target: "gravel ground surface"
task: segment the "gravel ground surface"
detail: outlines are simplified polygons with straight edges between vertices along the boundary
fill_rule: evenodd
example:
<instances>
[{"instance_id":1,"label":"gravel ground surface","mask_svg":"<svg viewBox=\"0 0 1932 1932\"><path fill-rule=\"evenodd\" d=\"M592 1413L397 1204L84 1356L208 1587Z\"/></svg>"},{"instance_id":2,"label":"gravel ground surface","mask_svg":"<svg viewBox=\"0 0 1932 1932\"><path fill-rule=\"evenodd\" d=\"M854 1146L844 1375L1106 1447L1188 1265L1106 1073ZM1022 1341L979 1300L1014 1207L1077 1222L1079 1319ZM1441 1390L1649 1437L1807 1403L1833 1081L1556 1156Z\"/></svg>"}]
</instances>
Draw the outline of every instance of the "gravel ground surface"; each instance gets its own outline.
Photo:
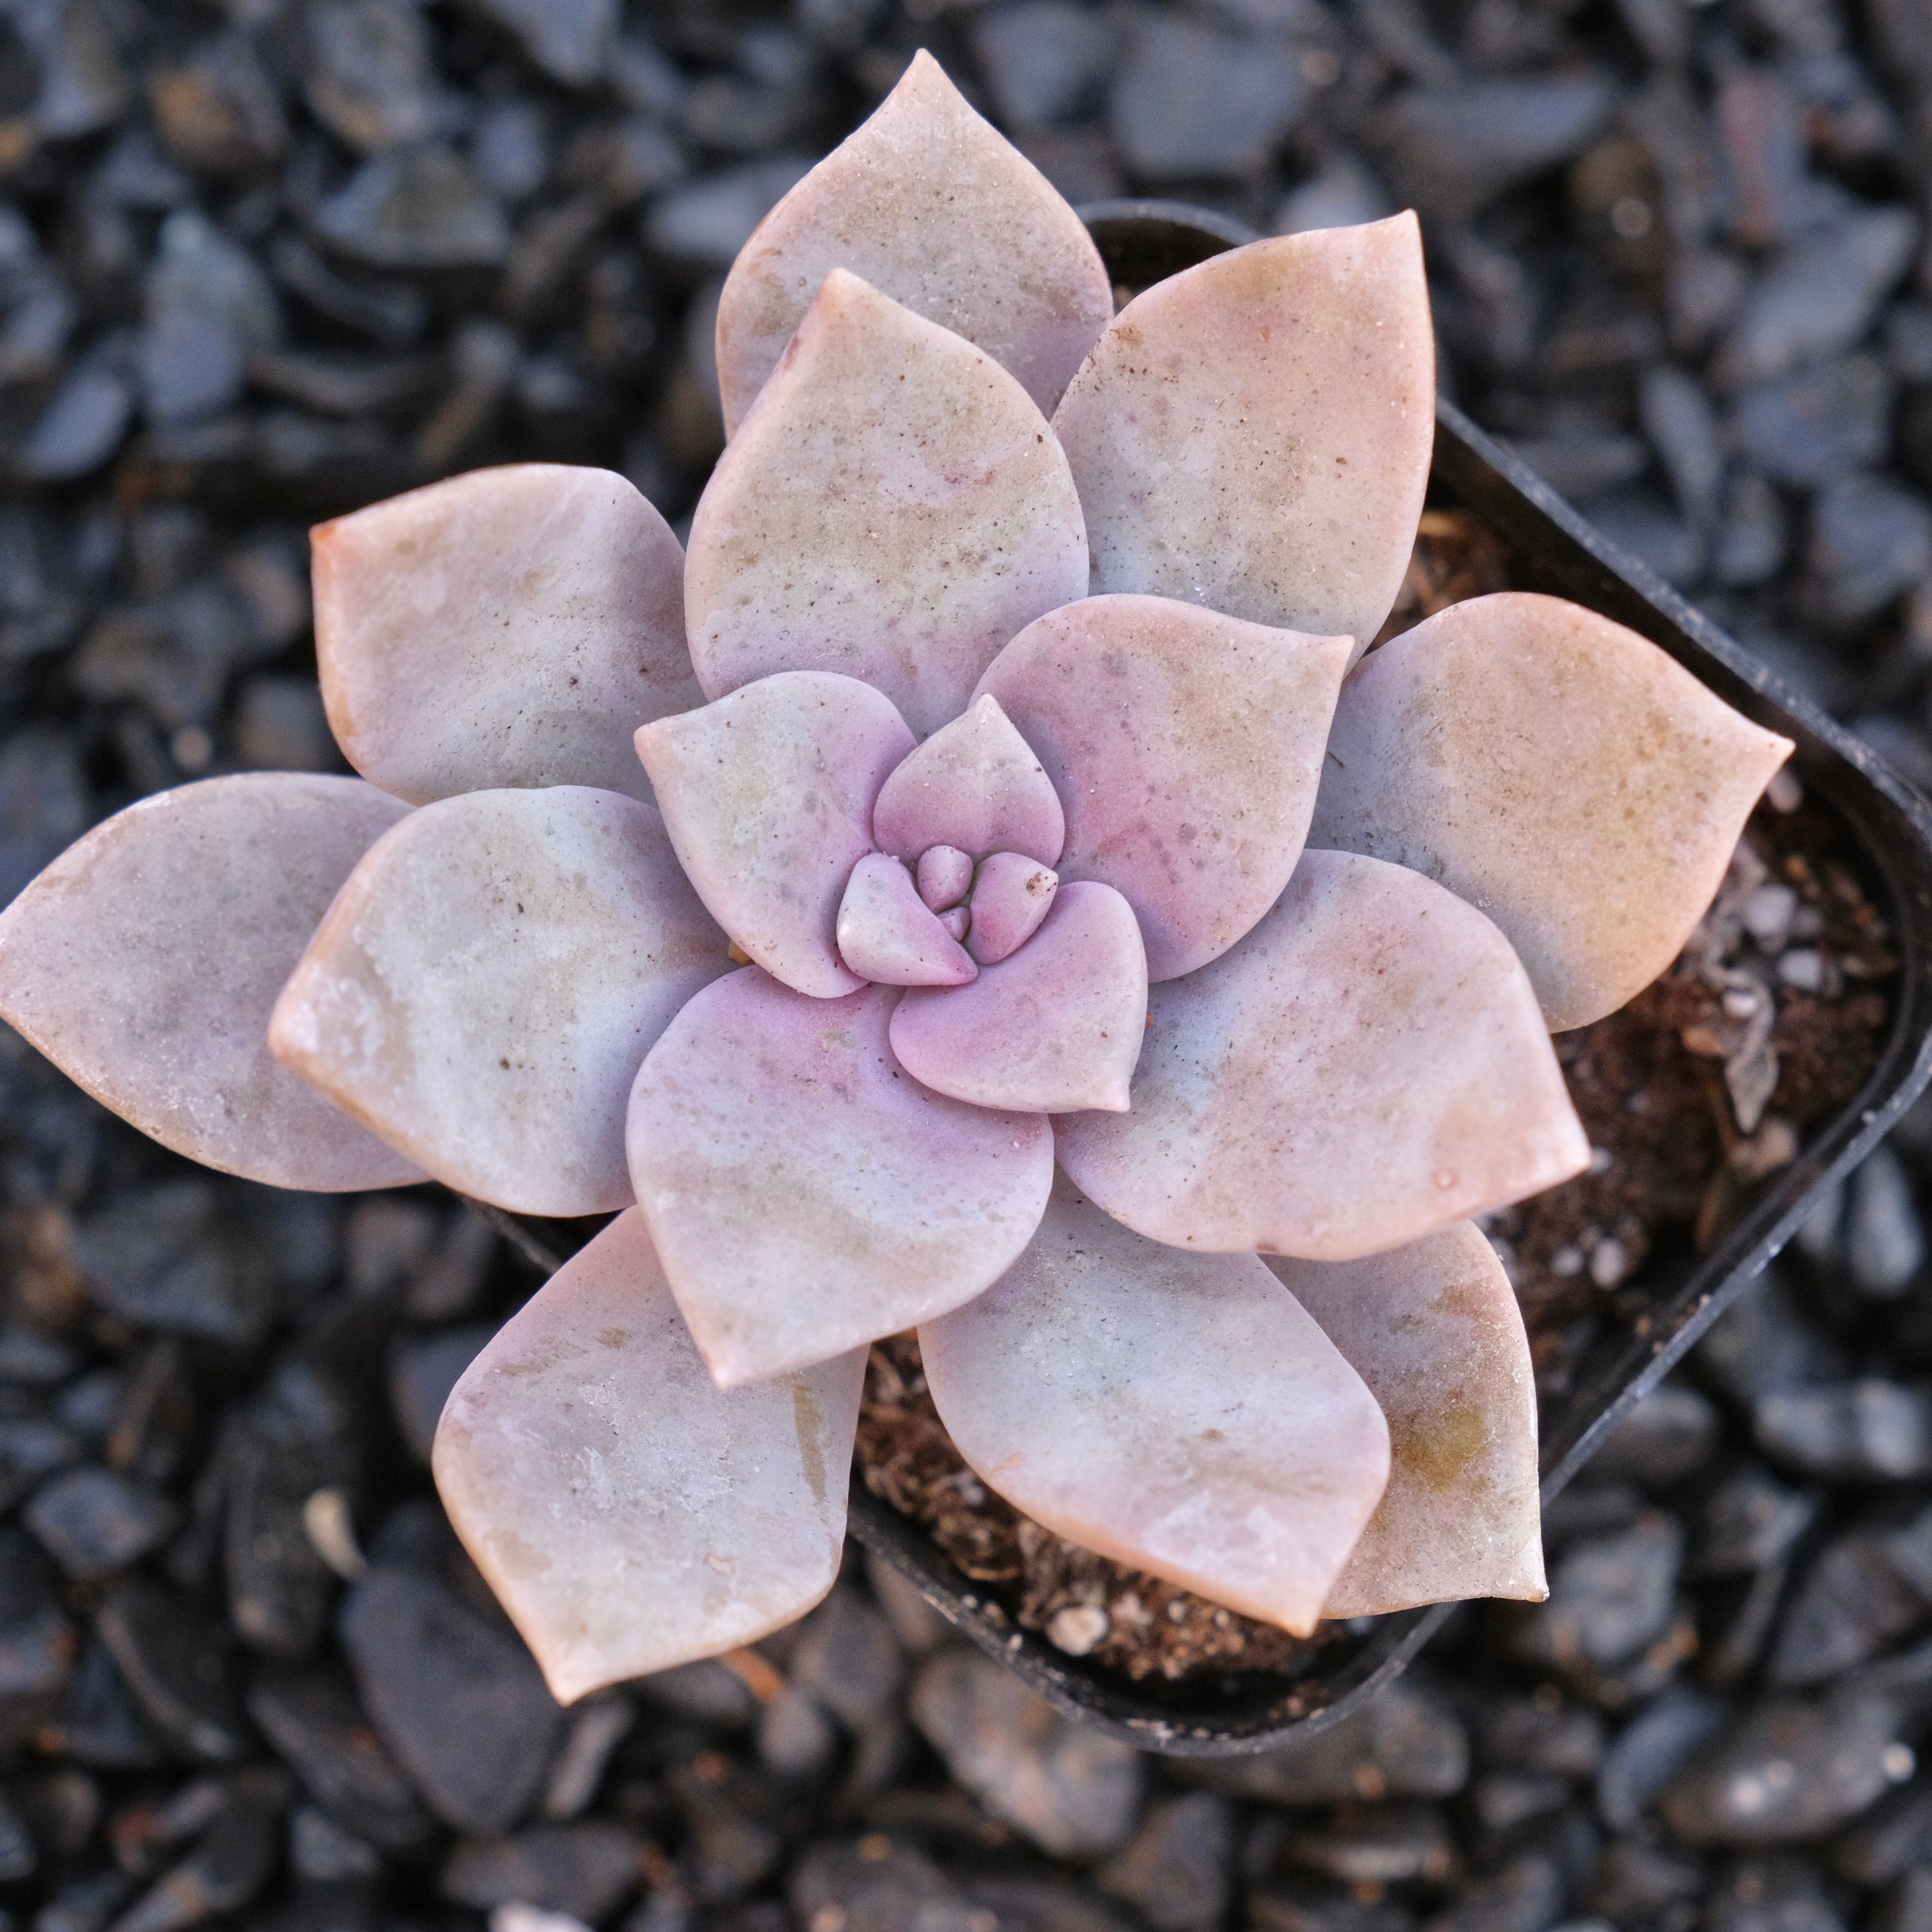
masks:
<instances>
[{"instance_id":1,"label":"gravel ground surface","mask_svg":"<svg viewBox=\"0 0 1932 1932\"><path fill-rule=\"evenodd\" d=\"M535 1278L484 1224L429 1193L344 1202L282 1196L190 1170L108 1120L8 1034L0 1036L0 1932L177 1932L203 1922L350 1932L392 1925L513 1932L1544 1932L1557 1925L1758 1932L1932 1929L1932 1280L1916 1195L1932 1160L1932 1115L1910 1120L1551 1514L1552 1598L1533 1612L1466 1610L1408 1678L1352 1724L1272 1759L1190 1766L1142 1758L1056 1720L856 1558L829 1604L782 1640L558 1711L446 1532L423 1462L443 1392ZM1925 0L1223 0L1184 10L1117 4L617 0L0 1L0 901L94 820L148 790L236 767L334 768L312 679L302 531L307 520L478 462L530 454L616 466L680 520L722 442L707 345L718 276L764 208L929 45L1070 196L1178 194L1274 230L1421 207L1450 388L1611 531L1921 782L1932 785L1932 326L1920 190L1932 153L1932 10Z\"/></svg>"}]
</instances>

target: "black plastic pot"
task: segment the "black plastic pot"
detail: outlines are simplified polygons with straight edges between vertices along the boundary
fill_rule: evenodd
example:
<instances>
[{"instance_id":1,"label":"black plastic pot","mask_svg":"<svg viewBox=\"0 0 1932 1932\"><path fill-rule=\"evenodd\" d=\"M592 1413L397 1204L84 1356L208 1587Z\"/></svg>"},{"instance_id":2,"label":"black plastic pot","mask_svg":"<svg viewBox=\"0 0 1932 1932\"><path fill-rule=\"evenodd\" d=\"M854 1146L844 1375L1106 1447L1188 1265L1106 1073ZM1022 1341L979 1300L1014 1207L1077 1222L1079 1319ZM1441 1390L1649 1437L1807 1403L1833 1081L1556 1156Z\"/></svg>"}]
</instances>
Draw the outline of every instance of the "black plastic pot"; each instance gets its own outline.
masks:
<instances>
[{"instance_id":1,"label":"black plastic pot","mask_svg":"<svg viewBox=\"0 0 1932 1932\"><path fill-rule=\"evenodd\" d=\"M1588 1361L1572 1395L1543 1416L1544 1500L1561 1490L1626 1414L1794 1234L1822 1191L1856 1165L1932 1078L1932 808L1848 734L1781 683L1644 566L1620 554L1541 481L1448 402L1439 402L1430 497L1466 509L1535 563L1551 588L1644 634L1745 715L1798 742L1794 766L1808 792L1838 814L1890 921L1900 963L1892 1028L1876 1066L1856 1100L1818 1132L1708 1254L1678 1278L1660 1282L1646 1307ZM1034 1632L1022 1630L913 1523L872 1496L855 1475L850 1496L850 1533L911 1581L951 1624L1060 1708L1142 1748L1183 1756L1251 1754L1335 1722L1401 1671L1449 1614L1445 1605L1376 1618L1359 1637L1325 1648L1306 1677L1138 1686L1064 1655ZM1112 201L1081 211L1118 286L1136 290L1255 236L1225 217L1159 201Z\"/></svg>"},{"instance_id":2,"label":"black plastic pot","mask_svg":"<svg viewBox=\"0 0 1932 1932\"><path fill-rule=\"evenodd\" d=\"M1794 764L1810 798L1835 812L1888 920L1900 961L1891 1030L1872 1073L1855 1101L1813 1135L1793 1164L1770 1181L1710 1252L1675 1275L1660 1273L1623 1328L1600 1343L1567 1399L1543 1412L1541 1456L1545 1502L1565 1485L1623 1418L1795 1233L1823 1191L1854 1167L1932 1078L1932 806L1809 702L1789 690L1642 565L1621 555L1546 485L1450 404L1438 401L1430 500L1471 512L1535 566L1540 581L1649 638L1739 711L1797 741ZM922 1530L871 1494L856 1472L850 1484L849 1531L872 1553L908 1578L952 1625L1063 1711L1142 1748L1181 1756L1252 1754L1336 1723L1402 1670L1454 1607L1439 1605L1363 1621L1367 1627L1318 1652L1312 1670L1298 1678L1213 1678L1136 1684L1060 1652L1038 1634L1017 1628L1000 1606L953 1565ZM1256 236L1226 217L1162 201L1112 201L1081 211L1118 286L1136 290ZM536 1264L550 1271L594 1229L567 1223L538 1224L482 1208Z\"/></svg>"}]
</instances>

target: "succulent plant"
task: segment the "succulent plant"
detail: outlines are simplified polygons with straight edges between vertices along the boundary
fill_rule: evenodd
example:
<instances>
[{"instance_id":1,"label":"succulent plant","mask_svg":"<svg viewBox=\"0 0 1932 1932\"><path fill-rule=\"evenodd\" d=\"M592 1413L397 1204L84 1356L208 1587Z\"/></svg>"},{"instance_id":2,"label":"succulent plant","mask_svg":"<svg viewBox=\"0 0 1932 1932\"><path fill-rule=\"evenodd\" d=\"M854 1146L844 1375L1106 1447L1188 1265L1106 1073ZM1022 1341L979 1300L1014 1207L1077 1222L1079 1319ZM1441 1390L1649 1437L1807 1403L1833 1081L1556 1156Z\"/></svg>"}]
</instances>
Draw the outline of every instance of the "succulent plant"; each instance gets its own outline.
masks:
<instances>
[{"instance_id":1,"label":"succulent plant","mask_svg":"<svg viewBox=\"0 0 1932 1932\"><path fill-rule=\"evenodd\" d=\"M512 1211L616 1216L509 1322L462 1378L442 1418L435 1474L463 1538L562 1696L748 1642L802 1613L833 1580L867 1344L916 1326L937 1406L971 1468L1048 1528L1284 1628L1456 1596L1543 1593L1530 1358L1510 1284L1472 1218L1570 1177L1591 1158L1549 1037L1618 1007L1669 964L1711 898L1752 802L1789 751L1632 632L1551 598L1508 592L1452 607L1369 653L1401 584L1426 484L1433 414L1432 336L1414 218L1256 242L1154 286L1121 308L1078 219L921 55L874 118L794 188L745 247L720 302L718 362L730 441L680 545L623 478L539 464L472 472L338 519L314 532L317 656L331 723L359 778L244 773L140 802L82 838L0 916L0 1012L105 1103L173 1149L273 1185L343 1190L436 1180Z\"/></svg>"}]
</instances>

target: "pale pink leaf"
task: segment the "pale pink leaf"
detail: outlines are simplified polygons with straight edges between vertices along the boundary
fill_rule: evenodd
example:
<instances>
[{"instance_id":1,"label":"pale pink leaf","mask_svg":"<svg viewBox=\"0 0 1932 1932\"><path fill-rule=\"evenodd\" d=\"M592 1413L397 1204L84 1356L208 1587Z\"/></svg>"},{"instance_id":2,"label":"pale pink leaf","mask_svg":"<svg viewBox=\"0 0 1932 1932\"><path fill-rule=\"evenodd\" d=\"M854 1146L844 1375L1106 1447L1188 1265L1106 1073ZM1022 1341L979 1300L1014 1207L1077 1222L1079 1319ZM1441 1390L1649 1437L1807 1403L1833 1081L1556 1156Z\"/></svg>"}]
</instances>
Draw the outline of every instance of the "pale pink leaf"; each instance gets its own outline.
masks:
<instances>
[{"instance_id":1,"label":"pale pink leaf","mask_svg":"<svg viewBox=\"0 0 1932 1932\"><path fill-rule=\"evenodd\" d=\"M979 860L998 850L1017 853L1050 866L1058 860L1064 842L1065 821L1060 801L1040 761L994 698L986 695L934 734L895 770L882 788L874 812L874 834L880 848L914 862L935 847L950 847Z\"/></svg>"},{"instance_id":2,"label":"pale pink leaf","mask_svg":"<svg viewBox=\"0 0 1932 1932\"><path fill-rule=\"evenodd\" d=\"M1582 1025L1622 1006L1670 964L1714 897L1751 807L1792 748L1790 741L1750 722L1645 638L1594 612L1549 596L1511 591L1454 604L1382 647L1348 678L1341 697L1312 833L1317 842L1389 860L1424 872L1487 914L1522 959L1553 1031Z\"/></svg>"},{"instance_id":3,"label":"pale pink leaf","mask_svg":"<svg viewBox=\"0 0 1932 1932\"><path fill-rule=\"evenodd\" d=\"M712 698L775 672L806 669L846 674L876 686L922 737L956 716L998 649L1028 622L1088 590L1087 539L1072 476L1043 417L1012 376L981 350L894 303L854 276L835 270L819 291L779 369L716 468L693 518L685 585L688 638L699 682Z\"/></svg>"},{"instance_id":4,"label":"pale pink leaf","mask_svg":"<svg viewBox=\"0 0 1932 1932\"><path fill-rule=\"evenodd\" d=\"M836 1002L812 1001L751 968L710 986L679 1016L644 1064L630 1104L628 1144L638 1198L686 1318L719 1385L729 1388L820 1361L953 1308L996 1280L1030 1239L1047 1197L1052 1170L1052 1128L1042 1118L970 1107L924 1088L898 1066L887 1040L896 989L873 986Z\"/></svg>"},{"instance_id":5,"label":"pale pink leaf","mask_svg":"<svg viewBox=\"0 0 1932 1932\"><path fill-rule=\"evenodd\" d=\"M1095 592L1147 592L1186 599L1254 622L1319 635L1346 634L1364 651L1390 609L1409 561L1432 450L1435 380L1432 326L1416 217L1408 212L1378 223L1275 237L1218 256L1150 287L1116 316L1064 398L1054 422L1080 490L1094 559Z\"/></svg>"},{"instance_id":6,"label":"pale pink leaf","mask_svg":"<svg viewBox=\"0 0 1932 1932\"><path fill-rule=\"evenodd\" d=\"M1208 1251L1269 1251L1322 1260L1347 1260L1405 1244L1455 1221L1526 1197L1581 1172L1590 1154L1525 973L1500 933L1478 912L1418 874L1372 859L1310 848L1279 904L1238 946L1192 975L1155 988L1130 1114L1077 1115L1058 1124L1060 1160L1094 1202L1150 1238Z\"/></svg>"},{"instance_id":7,"label":"pale pink leaf","mask_svg":"<svg viewBox=\"0 0 1932 1932\"><path fill-rule=\"evenodd\" d=\"M1030 1246L998 1285L970 1304L919 1330L924 1371L942 1420L964 1460L986 1484L1055 1534L1300 1635L1312 1630L1338 1573L1382 1493L1389 1467L1389 1435L1370 1391L1318 1327L1252 1255L1194 1255L1143 1239L1096 1209L1062 1179Z\"/></svg>"},{"instance_id":8,"label":"pale pink leaf","mask_svg":"<svg viewBox=\"0 0 1932 1932\"><path fill-rule=\"evenodd\" d=\"M274 1060L267 1045L269 1015L283 985L338 889L367 850L408 808L361 780L277 772L209 779L142 800L95 828L56 860L0 914L0 1016L102 1103L170 1149L216 1168L281 1187L338 1192L391 1186L420 1180L422 1172Z\"/></svg>"},{"instance_id":9,"label":"pale pink leaf","mask_svg":"<svg viewBox=\"0 0 1932 1932\"><path fill-rule=\"evenodd\" d=\"M916 313L974 343L1008 368L1042 412L1050 412L1114 310L1108 276L1085 226L1040 172L968 106L932 56L921 50L875 113L794 188L766 218L736 259L718 304L718 365L727 424L734 434L828 272L850 269Z\"/></svg>"},{"instance_id":10,"label":"pale pink leaf","mask_svg":"<svg viewBox=\"0 0 1932 1932\"><path fill-rule=\"evenodd\" d=\"M631 1083L646 1051L685 1001L728 967L726 943L683 878L656 811L632 799L584 787L473 793L422 808L378 842L351 875L276 1004L269 1039L274 1055L446 1184L500 1208L568 1216L620 1209L632 1200L623 1151L623 1114Z\"/></svg>"},{"instance_id":11,"label":"pale pink leaf","mask_svg":"<svg viewBox=\"0 0 1932 1932\"><path fill-rule=\"evenodd\" d=\"M976 1106L1054 1114L1089 1108L1124 1112L1144 1033L1149 996L1144 955L1131 909L1112 888L1087 881L1061 886L1039 932L1010 957L982 968L972 985L944 991L914 990L902 1000L891 1023L892 1048L905 1070L924 1084Z\"/></svg>"},{"instance_id":12,"label":"pale pink leaf","mask_svg":"<svg viewBox=\"0 0 1932 1932\"><path fill-rule=\"evenodd\" d=\"M976 970L974 962L951 936L935 914L923 902L905 865L887 855L874 853L860 859L854 869L838 910L836 938L839 956L850 970L866 981L904 986L956 987L972 980Z\"/></svg>"},{"instance_id":13,"label":"pale pink leaf","mask_svg":"<svg viewBox=\"0 0 1932 1932\"><path fill-rule=\"evenodd\" d=\"M658 512L621 476L592 468L529 463L479 470L436 483L318 526L312 534L316 645L330 724L352 764L382 788L418 804L475 789L578 784L649 797L630 746L638 724L704 702L683 639L681 549Z\"/></svg>"},{"instance_id":14,"label":"pale pink leaf","mask_svg":"<svg viewBox=\"0 0 1932 1932\"><path fill-rule=\"evenodd\" d=\"M702 708L640 728L636 750L650 774L675 850L698 896L746 955L788 985L814 998L836 998L862 982L840 962L836 943L838 908L854 865L872 849L872 812L882 782L912 748L913 736L889 699L856 680L830 673L802 670L767 676Z\"/></svg>"},{"instance_id":15,"label":"pale pink leaf","mask_svg":"<svg viewBox=\"0 0 1932 1932\"><path fill-rule=\"evenodd\" d=\"M476 1358L448 1399L435 1438L434 1474L453 1526L534 1654L559 1700L752 1642L793 1621L826 1593L838 1570L865 1358L858 1352L752 1388L721 1392L712 1382L677 1310L640 1215L633 1208L618 1217L528 1301Z\"/></svg>"},{"instance_id":16,"label":"pale pink leaf","mask_svg":"<svg viewBox=\"0 0 1932 1932\"><path fill-rule=\"evenodd\" d=\"M971 887L975 869L971 856L958 848L942 844L928 847L916 859L917 886L922 902L936 912L959 908Z\"/></svg>"},{"instance_id":17,"label":"pale pink leaf","mask_svg":"<svg viewBox=\"0 0 1932 1932\"><path fill-rule=\"evenodd\" d=\"M1301 851L1319 781L1324 746L1348 653L1347 639L1281 632L1165 598L1116 595L1084 600L1040 619L1004 649L982 680L1038 755L1066 812L1066 846L1057 866L1063 878L1100 880L1124 893L1138 919L1154 980L1176 978L1220 954L1249 930L1279 896Z\"/></svg>"},{"instance_id":18,"label":"pale pink leaf","mask_svg":"<svg viewBox=\"0 0 1932 1932\"><path fill-rule=\"evenodd\" d=\"M1388 1421L1391 1447L1388 1487L1324 1606L1330 1618L1380 1614L1416 1605L1483 1596L1539 1600L1546 1593L1540 1532L1536 1390L1524 1319L1508 1276L1484 1234L1466 1221L1381 1255L1340 1264L1264 1258L1366 1383Z\"/></svg>"},{"instance_id":19,"label":"pale pink leaf","mask_svg":"<svg viewBox=\"0 0 1932 1932\"><path fill-rule=\"evenodd\" d=\"M981 965L990 965L1006 959L1036 932L1053 905L1059 882L1055 872L1013 851L993 853L979 866L969 905L970 954Z\"/></svg>"}]
</instances>

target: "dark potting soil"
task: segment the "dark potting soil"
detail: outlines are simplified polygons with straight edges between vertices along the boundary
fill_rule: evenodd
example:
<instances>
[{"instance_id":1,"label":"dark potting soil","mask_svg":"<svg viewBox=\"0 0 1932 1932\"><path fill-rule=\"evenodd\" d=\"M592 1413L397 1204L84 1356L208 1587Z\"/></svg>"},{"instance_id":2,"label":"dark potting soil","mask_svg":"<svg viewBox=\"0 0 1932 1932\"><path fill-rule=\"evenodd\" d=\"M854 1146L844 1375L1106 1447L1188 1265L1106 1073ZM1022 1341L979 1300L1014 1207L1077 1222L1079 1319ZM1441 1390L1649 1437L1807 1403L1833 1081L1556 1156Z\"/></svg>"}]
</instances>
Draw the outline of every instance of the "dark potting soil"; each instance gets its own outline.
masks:
<instances>
[{"instance_id":1,"label":"dark potting soil","mask_svg":"<svg viewBox=\"0 0 1932 1932\"><path fill-rule=\"evenodd\" d=\"M1557 1056L1595 1155L1589 1172L1483 1222L1521 1302L1543 1402L1562 1400L1606 1319L1636 1334L1667 1293L1678 1262L1708 1249L1820 1125L1852 1100L1876 1064L1890 1015L1889 982L1897 969L1884 918L1848 862L1848 844L1835 818L1786 776L1754 811L1714 903L1672 968L1618 1012L1556 1038ZM1054 1535L979 1483L952 1444L926 1388L916 1340L908 1334L874 1345L868 1368L856 1455L869 1491L927 1530L948 1558L1026 1628L1130 1679L1248 1672L1295 1674L1344 1627L1324 1624L1304 1641ZM1402 592L1379 643L1454 602L1509 587L1522 574L1502 542L1462 512L1426 512Z\"/></svg>"}]
</instances>

